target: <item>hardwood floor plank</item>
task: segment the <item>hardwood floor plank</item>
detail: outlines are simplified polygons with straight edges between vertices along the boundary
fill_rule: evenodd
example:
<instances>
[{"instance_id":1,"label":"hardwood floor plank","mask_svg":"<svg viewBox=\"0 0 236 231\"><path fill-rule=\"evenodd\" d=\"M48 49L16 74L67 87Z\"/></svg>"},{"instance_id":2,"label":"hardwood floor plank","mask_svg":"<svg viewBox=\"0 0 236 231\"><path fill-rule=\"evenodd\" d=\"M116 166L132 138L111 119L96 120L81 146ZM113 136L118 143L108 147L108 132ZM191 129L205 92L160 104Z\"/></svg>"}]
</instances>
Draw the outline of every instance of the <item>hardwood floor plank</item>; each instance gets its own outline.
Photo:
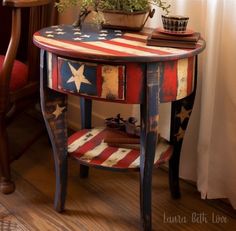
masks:
<instances>
[{"instance_id":1,"label":"hardwood floor plank","mask_svg":"<svg viewBox=\"0 0 236 231\"><path fill-rule=\"evenodd\" d=\"M74 160L69 159L68 193L66 203L66 211L60 214L53 210L53 202L55 186L54 167L51 148L46 135L38 140L21 158L13 163L13 177L16 183L16 192L10 195L4 195L0 194L0 203L9 211L9 215L15 217L26 230L39 231L102 231L134 231L141 230L139 204L139 174L134 172L130 173L122 173L99 170L94 168L90 169L90 173L88 179L79 179L79 164ZM236 230L236 214L232 215L236 210L230 210L231 214L226 212L226 207L222 210L213 202L209 203L201 198L195 187L181 180L181 186L182 198L178 200L173 200L170 195L168 185L168 175L166 171L156 169L153 175L153 191L152 195L153 211L153 230L162 231L207 231ZM213 223L212 216L216 216L227 219L227 222Z\"/></svg>"}]
</instances>

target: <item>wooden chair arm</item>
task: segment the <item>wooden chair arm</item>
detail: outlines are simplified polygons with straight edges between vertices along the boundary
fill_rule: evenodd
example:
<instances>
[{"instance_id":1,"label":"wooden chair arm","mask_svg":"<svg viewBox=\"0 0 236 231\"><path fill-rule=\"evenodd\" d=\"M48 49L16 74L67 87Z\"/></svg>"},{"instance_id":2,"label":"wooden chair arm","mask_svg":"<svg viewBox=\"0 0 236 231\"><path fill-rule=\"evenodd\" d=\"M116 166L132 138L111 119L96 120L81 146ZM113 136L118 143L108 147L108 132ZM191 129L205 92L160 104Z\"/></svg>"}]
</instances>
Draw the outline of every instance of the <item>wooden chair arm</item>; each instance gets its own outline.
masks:
<instances>
[{"instance_id":1,"label":"wooden chair arm","mask_svg":"<svg viewBox=\"0 0 236 231\"><path fill-rule=\"evenodd\" d=\"M46 5L53 2L51 1L53 0L3 0L3 4L4 6L15 7L32 7L37 6Z\"/></svg>"}]
</instances>

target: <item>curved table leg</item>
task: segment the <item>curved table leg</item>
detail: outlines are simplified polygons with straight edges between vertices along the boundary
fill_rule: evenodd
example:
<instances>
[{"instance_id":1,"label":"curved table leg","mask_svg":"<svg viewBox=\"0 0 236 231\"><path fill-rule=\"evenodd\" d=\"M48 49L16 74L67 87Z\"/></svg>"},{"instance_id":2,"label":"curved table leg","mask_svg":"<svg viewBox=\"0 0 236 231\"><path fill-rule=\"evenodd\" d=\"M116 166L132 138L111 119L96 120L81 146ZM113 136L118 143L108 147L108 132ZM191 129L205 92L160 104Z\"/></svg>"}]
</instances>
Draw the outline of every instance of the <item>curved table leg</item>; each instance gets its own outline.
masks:
<instances>
[{"instance_id":1,"label":"curved table leg","mask_svg":"<svg viewBox=\"0 0 236 231\"><path fill-rule=\"evenodd\" d=\"M92 104L92 100L83 98L81 96L80 101L81 119L81 128L84 129L86 128L89 129L91 128L91 120ZM87 178L89 173L89 167L81 164L80 167L80 177L83 178Z\"/></svg>"},{"instance_id":2,"label":"curved table leg","mask_svg":"<svg viewBox=\"0 0 236 231\"><path fill-rule=\"evenodd\" d=\"M158 64L148 64L147 68L146 85L146 90L144 98L144 102L141 106L141 144L140 167L140 203L142 224L145 231L152 229L152 182L152 175L156 146L158 137L157 132L158 128L159 108L159 81L160 75L158 69Z\"/></svg>"},{"instance_id":3,"label":"curved table leg","mask_svg":"<svg viewBox=\"0 0 236 231\"><path fill-rule=\"evenodd\" d=\"M189 120L192 110L194 102L196 90L197 76L197 58L196 56L195 69L195 84L193 93L185 98L177 101L172 102L171 109L171 131L170 140L174 147L173 155L169 161L169 183L171 195L173 199L177 199L181 197L180 189L179 184L179 166L181 149L184 136Z\"/></svg>"},{"instance_id":4,"label":"curved table leg","mask_svg":"<svg viewBox=\"0 0 236 231\"><path fill-rule=\"evenodd\" d=\"M171 142L173 143L174 147L173 155L169 161L169 180L170 190L172 197L172 198L176 199L180 198L179 179L179 166L181 149L184 136L189 120L192 111L194 99L195 94L194 93L189 96L181 100L173 102L172 105L172 110L171 114L172 119L171 126Z\"/></svg>"},{"instance_id":5,"label":"curved table leg","mask_svg":"<svg viewBox=\"0 0 236 231\"><path fill-rule=\"evenodd\" d=\"M43 115L47 129L51 142L53 149L54 161L55 165L56 183L56 188L54 206L58 212L62 212L64 209L65 200L66 196L67 180L67 127L66 118L67 96L65 95L47 88L47 72L45 62L45 56L43 51L41 51L41 71L40 90L41 104Z\"/></svg>"}]
</instances>

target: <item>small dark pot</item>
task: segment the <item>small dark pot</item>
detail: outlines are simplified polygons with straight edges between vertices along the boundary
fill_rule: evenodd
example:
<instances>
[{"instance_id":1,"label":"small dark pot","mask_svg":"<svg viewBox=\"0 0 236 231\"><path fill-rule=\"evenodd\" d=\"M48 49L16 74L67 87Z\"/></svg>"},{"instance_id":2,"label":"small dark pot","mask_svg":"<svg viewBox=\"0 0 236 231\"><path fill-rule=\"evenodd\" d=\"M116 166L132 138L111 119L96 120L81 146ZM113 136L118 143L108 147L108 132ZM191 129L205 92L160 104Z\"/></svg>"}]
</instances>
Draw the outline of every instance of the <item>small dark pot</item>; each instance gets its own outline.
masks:
<instances>
[{"instance_id":1,"label":"small dark pot","mask_svg":"<svg viewBox=\"0 0 236 231\"><path fill-rule=\"evenodd\" d=\"M163 27L166 31L168 31L176 33L184 33L186 30L189 18L190 17L182 16L168 16L162 15L162 19Z\"/></svg>"}]
</instances>

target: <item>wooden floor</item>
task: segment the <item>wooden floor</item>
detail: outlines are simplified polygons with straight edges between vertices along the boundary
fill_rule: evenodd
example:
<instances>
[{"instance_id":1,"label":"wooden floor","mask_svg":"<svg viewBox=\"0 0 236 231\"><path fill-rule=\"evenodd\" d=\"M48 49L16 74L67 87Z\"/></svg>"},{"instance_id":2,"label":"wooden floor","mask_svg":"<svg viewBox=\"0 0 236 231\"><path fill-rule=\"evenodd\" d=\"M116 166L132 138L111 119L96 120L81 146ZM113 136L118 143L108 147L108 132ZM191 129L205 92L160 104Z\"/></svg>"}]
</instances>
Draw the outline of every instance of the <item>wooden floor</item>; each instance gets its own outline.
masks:
<instances>
[{"instance_id":1,"label":"wooden floor","mask_svg":"<svg viewBox=\"0 0 236 231\"><path fill-rule=\"evenodd\" d=\"M139 205L139 177L138 173L118 173L95 169L91 169L89 179L79 179L79 165L73 160L69 160L69 171L68 192L66 204L66 211L61 214L54 211L53 206L53 201L55 184L54 177L54 167L51 148L46 135L42 135L37 141L24 155L12 165L13 173L13 177L16 183L16 192L10 195L4 195L0 194L0 224L2 215L1 210L2 207L19 223L18 228L4 229L0 226L0 230L13 230L52 231L56 230L67 231L104 231L108 230L121 231L125 231L140 230ZM236 216L235 211L225 204L218 201L209 201L201 200L200 196L195 187L185 182L181 181L182 198L179 200L172 200L169 193L168 184L168 176L166 171L159 169L154 171L153 178L153 230L168 231L202 231L217 231L226 230L231 231L236 230ZM20 139L25 136L32 135L28 128L37 126L27 117L27 124L20 122L10 129L12 142L16 143L15 147L20 144ZM19 137L19 131L23 134Z\"/></svg>"}]
</instances>

